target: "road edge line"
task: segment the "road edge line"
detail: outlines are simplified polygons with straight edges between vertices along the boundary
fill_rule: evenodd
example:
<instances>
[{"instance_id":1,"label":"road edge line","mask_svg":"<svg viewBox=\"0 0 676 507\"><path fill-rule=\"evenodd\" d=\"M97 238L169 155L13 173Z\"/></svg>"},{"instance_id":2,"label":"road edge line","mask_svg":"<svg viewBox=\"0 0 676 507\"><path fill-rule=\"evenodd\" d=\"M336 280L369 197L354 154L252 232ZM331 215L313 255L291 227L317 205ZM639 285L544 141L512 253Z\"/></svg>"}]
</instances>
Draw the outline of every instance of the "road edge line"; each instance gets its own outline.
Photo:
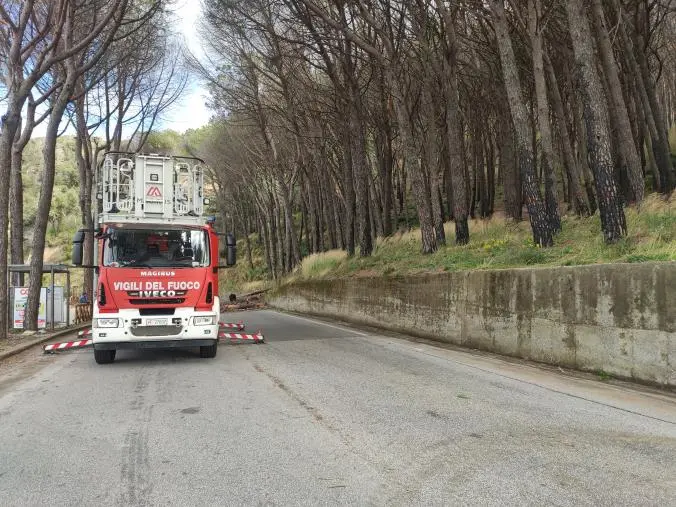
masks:
<instances>
[{"instance_id":1,"label":"road edge line","mask_svg":"<svg viewBox=\"0 0 676 507\"><path fill-rule=\"evenodd\" d=\"M352 331L365 337L382 338L391 338L426 345L435 348L449 350L469 355L475 357L486 357L502 361L508 364L527 366L541 371L545 371L570 378L589 381L619 388L629 388L633 390L665 396L669 398L676 396L676 388L630 378L616 377L604 381L597 378L593 372L571 368L566 368L519 357L504 355L497 352L489 351L473 348L401 331L396 331L370 324L365 324L358 320L354 320L349 317L317 313L309 311L303 313L270 305L268 309L281 314L347 331ZM353 328L359 329L363 333L357 333ZM338 325L332 324L325 321L333 322Z\"/></svg>"}]
</instances>

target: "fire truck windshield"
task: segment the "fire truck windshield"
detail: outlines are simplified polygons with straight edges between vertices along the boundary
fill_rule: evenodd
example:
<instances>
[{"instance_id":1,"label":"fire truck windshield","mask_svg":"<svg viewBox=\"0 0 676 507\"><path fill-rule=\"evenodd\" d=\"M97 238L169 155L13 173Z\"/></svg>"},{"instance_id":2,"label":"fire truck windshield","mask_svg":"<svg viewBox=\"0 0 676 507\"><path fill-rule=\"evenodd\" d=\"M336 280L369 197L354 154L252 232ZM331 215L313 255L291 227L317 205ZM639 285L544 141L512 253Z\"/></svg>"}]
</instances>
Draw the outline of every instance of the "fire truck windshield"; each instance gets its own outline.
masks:
<instances>
[{"instance_id":1,"label":"fire truck windshield","mask_svg":"<svg viewBox=\"0 0 676 507\"><path fill-rule=\"evenodd\" d=\"M208 266L210 261L209 248L209 239L206 231L198 229L180 228L164 229L143 229L117 228L109 227L106 232L103 248L103 265L109 267L201 267Z\"/></svg>"}]
</instances>

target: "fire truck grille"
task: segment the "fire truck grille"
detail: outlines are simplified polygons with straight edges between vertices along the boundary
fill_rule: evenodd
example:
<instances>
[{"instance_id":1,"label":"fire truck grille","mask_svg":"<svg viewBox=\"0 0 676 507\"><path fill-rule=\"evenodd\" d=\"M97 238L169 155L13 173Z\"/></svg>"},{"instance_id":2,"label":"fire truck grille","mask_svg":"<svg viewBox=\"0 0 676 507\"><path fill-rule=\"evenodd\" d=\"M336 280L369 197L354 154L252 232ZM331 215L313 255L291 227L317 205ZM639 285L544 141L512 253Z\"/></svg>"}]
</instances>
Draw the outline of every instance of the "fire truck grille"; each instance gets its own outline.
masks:
<instances>
[{"instance_id":1,"label":"fire truck grille","mask_svg":"<svg viewBox=\"0 0 676 507\"><path fill-rule=\"evenodd\" d=\"M129 299L130 304L137 305L156 305L160 304L167 305L176 305L181 304L185 302L185 298L166 298L160 299L155 298L151 299Z\"/></svg>"},{"instance_id":2,"label":"fire truck grille","mask_svg":"<svg viewBox=\"0 0 676 507\"><path fill-rule=\"evenodd\" d=\"M174 336L180 334L182 330L182 326L144 326L140 327L131 327L131 333L135 336L139 337L160 336Z\"/></svg>"}]
</instances>

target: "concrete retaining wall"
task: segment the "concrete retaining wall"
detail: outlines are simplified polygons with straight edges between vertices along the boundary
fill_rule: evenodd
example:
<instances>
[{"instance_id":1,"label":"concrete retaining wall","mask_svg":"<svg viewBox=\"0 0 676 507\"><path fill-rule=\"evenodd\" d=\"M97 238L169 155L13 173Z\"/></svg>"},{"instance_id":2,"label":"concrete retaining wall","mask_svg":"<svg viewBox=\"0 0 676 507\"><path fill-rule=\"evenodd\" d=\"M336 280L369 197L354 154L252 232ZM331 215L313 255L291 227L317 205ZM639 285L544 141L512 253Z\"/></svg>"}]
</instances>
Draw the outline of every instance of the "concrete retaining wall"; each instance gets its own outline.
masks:
<instances>
[{"instance_id":1,"label":"concrete retaining wall","mask_svg":"<svg viewBox=\"0 0 676 507\"><path fill-rule=\"evenodd\" d=\"M393 278L356 278L302 282L281 287L270 300L271 306L286 310L331 317L521 358L588 371L603 371L616 376L676 387L676 263L660 263L597 265L571 267L462 272Z\"/></svg>"}]
</instances>

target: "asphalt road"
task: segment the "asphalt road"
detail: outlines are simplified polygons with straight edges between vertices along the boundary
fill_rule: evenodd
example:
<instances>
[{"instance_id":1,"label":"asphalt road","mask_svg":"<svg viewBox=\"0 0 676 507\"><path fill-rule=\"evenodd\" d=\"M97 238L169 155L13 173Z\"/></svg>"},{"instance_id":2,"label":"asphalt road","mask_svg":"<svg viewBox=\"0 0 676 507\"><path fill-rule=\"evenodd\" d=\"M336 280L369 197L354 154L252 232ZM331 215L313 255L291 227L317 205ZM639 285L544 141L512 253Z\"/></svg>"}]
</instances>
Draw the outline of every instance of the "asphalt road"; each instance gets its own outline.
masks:
<instances>
[{"instance_id":1,"label":"asphalt road","mask_svg":"<svg viewBox=\"0 0 676 507\"><path fill-rule=\"evenodd\" d=\"M228 316L234 321L244 317L249 330L264 329L267 344L221 345L216 359L200 359L196 351L120 351L114 365L96 366L91 351L81 350L46 357L34 349L0 364L0 506L71 505L466 505L676 505L676 398L642 389L606 384L483 355L461 352L267 311Z\"/></svg>"}]
</instances>

